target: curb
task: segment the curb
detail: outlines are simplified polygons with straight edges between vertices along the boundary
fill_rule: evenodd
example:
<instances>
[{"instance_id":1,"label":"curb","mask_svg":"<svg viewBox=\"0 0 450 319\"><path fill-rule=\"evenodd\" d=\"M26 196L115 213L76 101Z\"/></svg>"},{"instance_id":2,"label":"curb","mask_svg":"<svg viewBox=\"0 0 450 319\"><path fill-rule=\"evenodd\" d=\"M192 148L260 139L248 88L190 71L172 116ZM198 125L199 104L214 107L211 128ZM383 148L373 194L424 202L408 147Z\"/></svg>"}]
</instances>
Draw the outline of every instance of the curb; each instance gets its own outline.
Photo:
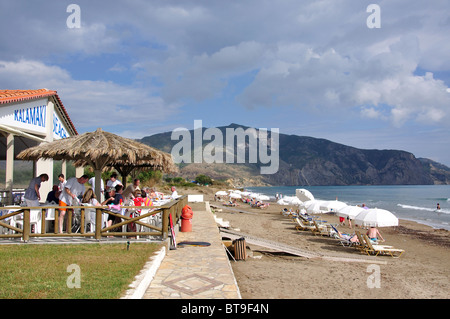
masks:
<instances>
[{"instance_id":1,"label":"curb","mask_svg":"<svg viewBox=\"0 0 450 319\"><path fill-rule=\"evenodd\" d=\"M130 288L125 294L125 295L119 299L142 299L142 298L154 277L162 262L166 254L166 248L164 245L154 256L150 257L150 259L144 266L139 275L135 276L135 281L129 286Z\"/></svg>"},{"instance_id":2,"label":"curb","mask_svg":"<svg viewBox=\"0 0 450 319\"><path fill-rule=\"evenodd\" d=\"M231 262L228 258L226 251L225 254L227 257L228 266L232 274L235 285L237 289L238 299L242 299L241 292L240 294L240 289L238 284L232 267ZM217 223L216 215L212 213L210 206L209 201L206 201L205 204L206 211L213 215L213 216ZM220 231L219 229L219 234L221 237ZM225 251L225 246L223 246L224 248Z\"/></svg>"}]
</instances>

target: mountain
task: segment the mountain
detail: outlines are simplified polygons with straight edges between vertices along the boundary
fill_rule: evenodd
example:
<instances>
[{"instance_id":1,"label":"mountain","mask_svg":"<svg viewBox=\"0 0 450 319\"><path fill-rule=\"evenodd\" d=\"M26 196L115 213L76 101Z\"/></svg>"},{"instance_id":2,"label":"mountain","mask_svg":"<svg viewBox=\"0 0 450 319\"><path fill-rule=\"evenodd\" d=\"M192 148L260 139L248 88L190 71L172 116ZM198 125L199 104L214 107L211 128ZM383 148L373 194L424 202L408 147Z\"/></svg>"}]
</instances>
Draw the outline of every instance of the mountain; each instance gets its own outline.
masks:
<instances>
[{"instance_id":1,"label":"mountain","mask_svg":"<svg viewBox=\"0 0 450 319\"><path fill-rule=\"evenodd\" d=\"M283 185L287 186L316 185L411 185L450 184L450 168L446 166L428 159L418 159L411 153L399 150L388 150L360 149L333 142L328 140L296 135L279 134L279 164L278 171L273 174L261 174L262 168L269 166L270 162L261 160L261 154L269 155L268 150L257 146L257 160L253 162L250 150L256 150L255 144L251 142L252 134L247 137L244 143L235 142L232 148L226 150L227 136L230 132L244 132L256 134L259 130L232 123L228 126L211 129L203 128L200 136L204 137L201 141L203 154L211 154L211 158L217 154L211 151L211 144L215 143L216 150L222 150L234 161L226 160L229 164L213 162L209 163L193 163L196 151L193 130L185 131L185 137L176 136L175 140L171 140L172 132L161 133L141 138L140 142L170 153L174 147L179 150L182 144L186 146L181 154L191 149L190 159L185 163L180 164L181 175L192 178L200 174L205 174L217 179L230 179L234 183L242 186L259 185ZM239 152L245 152L245 163L238 163ZM273 133L268 130L268 145L274 142L272 137ZM205 139L205 132L214 133L214 138ZM204 148L209 145L209 152Z\"/></svg>"}]
</instances>

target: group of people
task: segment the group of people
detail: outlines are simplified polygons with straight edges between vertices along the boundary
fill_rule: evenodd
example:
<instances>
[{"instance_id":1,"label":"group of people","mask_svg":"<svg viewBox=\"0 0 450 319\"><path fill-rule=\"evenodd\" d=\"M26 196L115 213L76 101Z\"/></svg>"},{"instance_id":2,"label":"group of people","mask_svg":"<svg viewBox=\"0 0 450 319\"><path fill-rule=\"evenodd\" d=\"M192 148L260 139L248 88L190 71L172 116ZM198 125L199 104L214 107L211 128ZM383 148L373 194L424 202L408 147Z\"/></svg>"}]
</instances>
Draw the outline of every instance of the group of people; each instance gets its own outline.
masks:
<instances>
[{"instance_id":1,"label":"group of people","mask_svg":"<svg viewBox=\"0 0 450 319\"><path fill-rule=\"evenodd\" d=\"M249 204L251 207L260 208L265 208L269 206L269 203L264 203L261 201L254 198L252 198L244 197L243 199L242 197L242 202Z\"/></svg>"},{"instance_id":2,"label":"group of people","mask_svg":"<svg viewBox=\"0 0 450 319\"><path fill-rule=\"evenodd\" d=\"M368 237L372 242L385 241L378 229L375 227L370 227L366 233ZM342 234L342 233L338 231L338 236L353 243L355 242L359 242L358 235L357 237L356 233L352 234Z\"/></svg>"},{"instance_id":3,"label":"group of people","mask_svg":"<svg viewBox=\"0 0 450 319\"><path fill-rule=\"evenodd\" d=\"M140 190L140 180L136 178L132 184L128 185L125 189L121 181L117 179L117 174L113 173L106 183L106 191L103 186L103 179L101 182L101 200L97 199L95 192L95 177L91 178L87 175L83 175L80 177L73 177L66 180L64 174L58 175L59 185L53 185L52 191L47 194L46 202L56 204L60 206L59 221L59 233L63 233L63 223L67 206L73 206L87 204L93 206L116 205L125 204L129 206L153 206L153 201L163 198L163 194L157 192L155 188L144 187ZM41 183L49 180L49 175L44 173L32 179L24 195L24 202L27 207L36 207L40 206L41 195L40 190ZM173 185L172 189L171 199L175 199L179 197L175 187ZM115 218L112 214L108 216L108 226L111 226ZM86 190L85 184L88 183L92 186Z\"/></svg>"}]
</instances>

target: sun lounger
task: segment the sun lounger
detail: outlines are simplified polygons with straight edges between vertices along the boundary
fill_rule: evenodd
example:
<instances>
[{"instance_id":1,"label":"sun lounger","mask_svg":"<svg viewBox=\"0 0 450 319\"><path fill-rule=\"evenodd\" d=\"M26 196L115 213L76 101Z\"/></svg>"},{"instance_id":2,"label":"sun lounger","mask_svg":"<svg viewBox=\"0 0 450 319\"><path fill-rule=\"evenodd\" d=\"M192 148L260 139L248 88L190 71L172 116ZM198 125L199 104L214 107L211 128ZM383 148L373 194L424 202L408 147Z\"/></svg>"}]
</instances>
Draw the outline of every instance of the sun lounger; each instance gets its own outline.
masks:
<instances>
[{"instance_id":1,"label":"sun lounger","mask_svg":"<svg viewBox=\"0 0 450 319\"><path fill-rule=\"evenodd\" d=\"M359 231L355 231L355 233L358 239L358 241L355 245L355 248L360 250L364 252L366 252L368 248L362 235Z\"/></svg>"},{"instance_id":2,"label":"sun lounger","mask_svg":"<svg viewBox=\"0 0 450 319\"><path fill-rule=\"evenodd\" d=\"M368 254L375 254L376 257L380 254L389 255L392 257L398 258L404 253L404 249L397 249L391 246L378 245L372 244L370 239L369 239L367 235L363 235L365 241L368 248L366 251Z\"/></svg>"},{"instance_id":3,"label":"sun lounger","mask_svg":"<svg viewBox=\"0 0 450 319\"><path fill-rule=\"evenodd\" d=\"M226 202L228 203L223 203L222 205L231 207L235 207L239 205L236 203L230 202Z\"/></svg>"},{"instance_id":4,"label":"sun lounger","mask_svg":"<svg viewBox=\"0 0 450 319\"><path fill-rule=\"evenodd\" d=\"M312 229L312 231L314 235L331 236L331 227L330 227L327 225L321 224L317 224L317 223L314 219L313 223L314 225L314 229Z\"/></svg>"},{"instance_id":5,"label":"sun lounger","mask_svg":"<svg viewBox=\"0 0 450 319\"><path fill-rule=\"evenodd\" d=\"M308 225L304 224L302 220L297 217L293 219L296 221L297 225L296 224L296 229L300 231L301 230L311 230L311 231L316 228L314 225Z\"/></svg>"},{"instance_id":6,"label":"sun lounger","mask_svg":"<svg viewBox=\"0 0 450 319\"><path fill-rule=\"evenodd\" d=\"M339 240L339 244L340 244L345 247L349 247L357 245L357 244L358 243L353 241L353 243L350 239L346 239L339 236L339 232L334 226L330 224L330 226L335 232L333 235L335 238Z\"/></svg>"},{"instance_id":7,"label":"sun lounger","mask_svg":"<svg viewBox=\"0 0 450 319\"><path fill-rule=\"evenodd\" d=\"M312 220L313 222L313 219L312 218L308 218L300 214L299 213L299 218L306 224L313 224Z\"/></svg>"}]
</instances>

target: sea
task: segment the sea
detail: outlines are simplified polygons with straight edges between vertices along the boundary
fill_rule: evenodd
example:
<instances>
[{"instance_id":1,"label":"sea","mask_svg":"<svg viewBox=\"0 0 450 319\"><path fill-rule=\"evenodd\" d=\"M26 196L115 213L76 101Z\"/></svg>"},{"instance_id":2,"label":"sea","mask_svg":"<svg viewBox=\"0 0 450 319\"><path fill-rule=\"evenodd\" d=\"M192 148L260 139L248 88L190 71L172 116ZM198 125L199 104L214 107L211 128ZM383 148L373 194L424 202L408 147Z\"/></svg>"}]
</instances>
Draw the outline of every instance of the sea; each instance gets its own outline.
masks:
<instances>
[{"instance_id":1,"label":"sea","mask_svg":"<svg viewBox=\"0 0 450 319\"><path fill-rule=\"evenodd\" d=\"M249 191L266 195L275 200L276 193L285 196L295 196L296 190L301 188L306 189L312 193L317 200L333 200L337 199L351 205L360 205L365 204L370 208L378 208L385 209L391 212L400 219L410 220L433 227L433 228L450 230L450 185L387 185L383 186L285 186L263 187L246 187L245 189ZM438 202L441 208L440 210L436 210Z\"/></svg>"}]
</instances>

